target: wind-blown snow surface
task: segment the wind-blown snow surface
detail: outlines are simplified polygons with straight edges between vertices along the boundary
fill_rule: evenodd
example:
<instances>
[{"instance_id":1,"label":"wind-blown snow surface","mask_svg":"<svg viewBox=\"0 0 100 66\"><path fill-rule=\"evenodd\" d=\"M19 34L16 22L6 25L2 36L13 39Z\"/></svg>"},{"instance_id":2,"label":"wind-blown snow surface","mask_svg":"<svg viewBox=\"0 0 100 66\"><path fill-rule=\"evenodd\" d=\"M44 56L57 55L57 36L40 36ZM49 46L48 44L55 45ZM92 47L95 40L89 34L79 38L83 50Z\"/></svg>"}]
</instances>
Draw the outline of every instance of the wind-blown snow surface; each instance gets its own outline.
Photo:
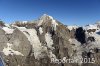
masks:
<instances>
[{"instance_id":1,"label":"wind-blown snow surface","mask_svg":"<svg viewBox=\"0 0 100 66\"><path fill-rule=\"evenodd\" d=\"M43 31L42 27L39 27L39 31L41 35L43 32Z\"/></svg>"},{"instance_id":2,"label":"wind-blown snow surface","mask_svg":"<svg viewBox=\"0 0 100 66\"><path fill-rule=\"evenodd\" d=\"M45 35L45 39L47 44L47 47L50 48L49 55L50 58L55 58L56 60L56 56L52 53L53 48L54 49L56 48L52 47L53 43L53 41L50 33L47 32Z\"/></svg>"},{"instance_id":3,"label":"wind-blown snow surface","mask_svg":"<svg viewBox=\"0 0 100 66\"><path fill-rule=\"evenodd\" d=\"M51 35L52 34L46 33L45 35L45 39L47 43L47 46L51 49L53 49L52 44L53 46L53 41Z\"/></svg>"},{"instance_id":4,"label":"wind-blown snow surface","mask_svg":"<svg viewBox=\"0 0 100 66\"><path fill-rule=\"evenodd\" d=\"M14 30L15 29L11 29L8 27L4 27L2 28L5 32L5 34L12 34Z\"/></svg>"},{"instance_id":5,"label":"wind-blown snow surface","mask_svg":"<svg viewBox=\"0 0 100 66\"><path fill-rule=\"evenodd\" d=\"M7 42L7 47L4 47L3 52L6 56L11 55L19 55L24 56L21 52L13 50L11 47L12 47L12 44L8 43Z\"/></svg>"}]
</instances>

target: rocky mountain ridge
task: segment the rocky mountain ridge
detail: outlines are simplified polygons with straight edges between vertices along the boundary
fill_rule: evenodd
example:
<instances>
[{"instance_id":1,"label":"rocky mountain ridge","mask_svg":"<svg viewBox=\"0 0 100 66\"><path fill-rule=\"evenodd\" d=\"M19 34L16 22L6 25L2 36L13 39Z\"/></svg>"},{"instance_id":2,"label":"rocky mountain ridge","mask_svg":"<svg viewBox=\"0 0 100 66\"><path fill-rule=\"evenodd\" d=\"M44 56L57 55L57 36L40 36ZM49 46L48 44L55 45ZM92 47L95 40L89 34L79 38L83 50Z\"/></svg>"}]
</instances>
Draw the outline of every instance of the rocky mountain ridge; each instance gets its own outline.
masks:
<instances>
[{"instance_id":1,"label":"rocky mountain ridge","mask_svg":"<svg viewBox=\"0 0 100 66\"><path fill-rule=\"evenodd\" d=\"M88 25L83 27L75 26L66 26L62 24L56 20L52 17L48 15L45 14L37 20L32 22L25 21L21 22L17 22L9 25L6 24L0 27L0 53L2 57L5 64L5 66L99 66L100 64L99 59L100 53L100 44L99 46L100 41L99 36L100 38L100 30L99 23L97 23L93 25ZM73 63L70 63L66 61L66 63L58 59L66 60L69 59L73 59L79 62L75 63L73 60ZM82 58L85 58L90 59L92 63L88 63L89 61L88 59L87 63L82 63ZM95 59L95 63L94 61Z\"/></svg>"}]
</instances>

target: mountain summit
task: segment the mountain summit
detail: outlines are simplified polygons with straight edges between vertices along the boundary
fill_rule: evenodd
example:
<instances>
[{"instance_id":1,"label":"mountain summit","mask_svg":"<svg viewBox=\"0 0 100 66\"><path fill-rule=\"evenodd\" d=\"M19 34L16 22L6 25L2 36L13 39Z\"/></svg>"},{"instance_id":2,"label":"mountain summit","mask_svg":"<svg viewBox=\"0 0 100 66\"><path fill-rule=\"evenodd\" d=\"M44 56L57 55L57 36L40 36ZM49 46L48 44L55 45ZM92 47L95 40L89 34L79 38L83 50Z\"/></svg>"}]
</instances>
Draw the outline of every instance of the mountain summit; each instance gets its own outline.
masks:
<instances>
[{"instance_id":1,"label":"mountain summit","mask_svg":"<svg viewBox=\"0 0 100 66\"><path fill-rule=\"evenodd\" d=\"M44 20L53 19L53 17L49 15L45 14L43 14L40 18L40 20Z\"/></svg>"}]
</instances>

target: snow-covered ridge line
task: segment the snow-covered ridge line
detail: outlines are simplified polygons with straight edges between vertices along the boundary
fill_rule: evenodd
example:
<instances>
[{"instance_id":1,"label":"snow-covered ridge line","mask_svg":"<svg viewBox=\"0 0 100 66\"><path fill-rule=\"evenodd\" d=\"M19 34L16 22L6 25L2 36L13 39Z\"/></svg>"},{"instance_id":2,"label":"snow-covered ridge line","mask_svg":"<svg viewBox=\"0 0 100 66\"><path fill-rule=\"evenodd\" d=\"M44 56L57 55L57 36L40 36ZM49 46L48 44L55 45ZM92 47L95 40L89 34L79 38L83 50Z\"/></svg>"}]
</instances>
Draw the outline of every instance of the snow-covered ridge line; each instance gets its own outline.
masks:
<instances>
[{"instance_id":1,"label":"snow-covered ridge line","mask_svg":"<svg viewBox=\"0 0 100 66\"><path fill-rule=\"evenodd\" d=\"M67 27L70 31L74 29L77 29L79 27L77 26L67 26Z\"/></svg>"},{"instance_id":2,"label":"snow-covered ridge line","mask_svg":"<svg viewBox=\"0 0 100 66\"><path fill-rule=\"evenodd\" d=\"M93 29L98 29L97 25L95 24L93 25L89 25L82 27L86 30Z\"/></svg>"}]
</instances>

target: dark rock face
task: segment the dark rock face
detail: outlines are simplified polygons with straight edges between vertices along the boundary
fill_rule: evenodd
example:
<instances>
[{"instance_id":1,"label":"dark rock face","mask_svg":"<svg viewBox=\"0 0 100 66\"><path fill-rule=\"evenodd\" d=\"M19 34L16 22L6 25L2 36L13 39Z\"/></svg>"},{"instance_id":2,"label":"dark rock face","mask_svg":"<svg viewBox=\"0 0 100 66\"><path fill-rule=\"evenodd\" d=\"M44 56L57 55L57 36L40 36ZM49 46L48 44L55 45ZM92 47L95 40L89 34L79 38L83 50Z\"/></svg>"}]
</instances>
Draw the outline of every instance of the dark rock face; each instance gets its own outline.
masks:
<instances>
[{"instance_id":1,"label":"dark rock face","mask_svg":"<svg viewBox=\"0 0 100 66\"><path fill-rule=\"evenodd\" d=\"M37 20L37 22L29 24L31 23L25 24L27 23L22 24L22 25L18 23L17 25L19 26L15 27L13 25L12 27L14 30L12 34L8 34L2 29L0 29L0 50L3 60L5 64L5 66L99 66L100 64L99 59L100 53L99 48L92 46L92 49L91 46L96 40L93 36L88 36L87 38L85 31L82 27L80 27L76 29L70 31L67 27L55 20L50 16L45 15L41 17L41 19ZM86 58L84 57L91 58L95 58L96 62L94 63L80 63L80 58ZM67 62L70 61L67 59L71 59L78 60L78 62L76 63ZM65 60L66 62L63 61L61 60Z\"/></svg>"},{"instance_id":2,"label":"dark rock face","mask_svg":"<svg viewBox=\"0 0 100 66\"><path fill-rule=\"evenodd\" d=\"M80 28L76 29L75 37L76 36L75 38L80 42L83 44L84 43L86 43L85 36L85 32L82 27L78 27Z\"/></svg>"},{"instance_id":3,"label":"dark rock face","mask_svg":"<svg viewBox=\"0 0 100 66\"><path fill-rule=\"evenodd\" d=\"M86 40L93 42L95 41L95 38L93 37L88 37L88 39Z\"/></svg>"}]
</instances>

